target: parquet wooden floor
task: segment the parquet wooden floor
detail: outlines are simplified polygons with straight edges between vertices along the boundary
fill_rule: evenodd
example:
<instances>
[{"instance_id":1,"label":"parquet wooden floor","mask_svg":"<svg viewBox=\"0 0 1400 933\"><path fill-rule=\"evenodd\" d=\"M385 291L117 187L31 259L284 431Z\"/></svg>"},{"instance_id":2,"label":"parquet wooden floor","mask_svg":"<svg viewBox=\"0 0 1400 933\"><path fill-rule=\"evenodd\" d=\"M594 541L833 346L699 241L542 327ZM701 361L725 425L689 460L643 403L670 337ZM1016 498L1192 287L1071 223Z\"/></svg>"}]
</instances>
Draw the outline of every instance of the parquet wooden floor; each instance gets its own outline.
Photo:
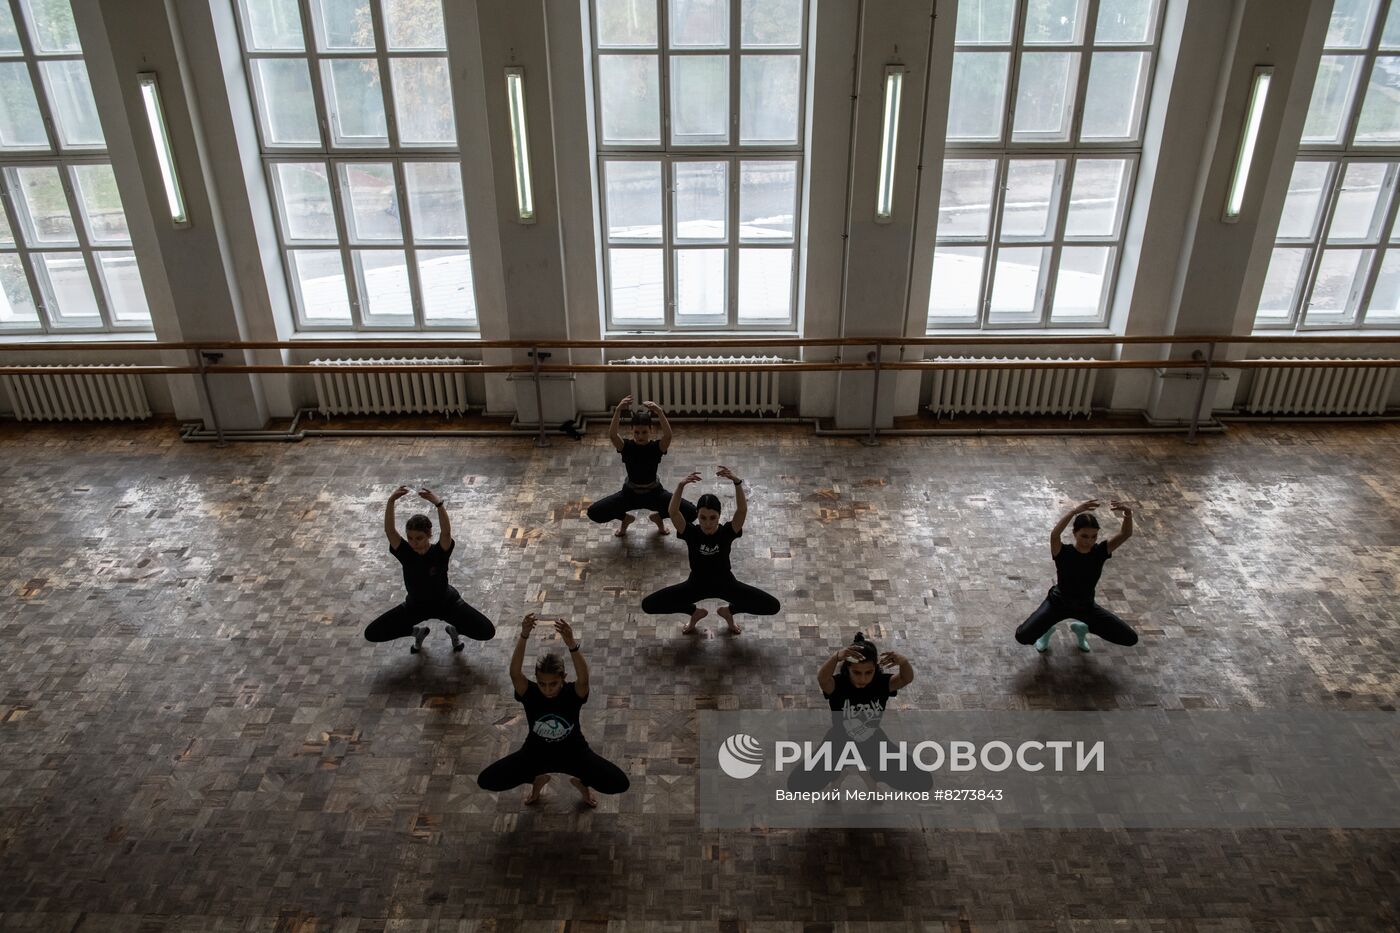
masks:
<instances>
[{"instance_id":1,"label":"parquet wooden floor","mask_svg":"<svg viewBox=\"0 0 1400 933\"><path fill-rule=\"evenodd\" d=\"M685 577L683 546L639 521L621 542L580 512L620 484L621 464L601 433L536 450L529 439L353 439L233 445L182 444L171 427L22 427L0 426L0 926L4 931L266 931L340 933L566 929L572 931L1000 931L1004 933L1362 932L1400 928L1400 831L1155 831L1091 832L701 831L694 822L695 710L820 706L815 667L857 629L913 660L918 680L896 702L925 709L1103 708L1394 709L1400 692L1400 426L1237 426L1192 448L1176 437L900 439L872 449L796 427L680 427L662 479L725 462L754 486L748 529L734 548L738 574L781 598L782 614L748 622L742 638L679 636L678 619L640 613L644 593ZM571 617L595 671L583 724L591 742L632 776L632 791L581 813L559 781L540 809L479 791L475 775L524 736L505 667L519 618L528 610ZM396 483L431 483L448 501L457 532L452 581L503 633L454 656L436 624L423 654L362 641L363 625L402 596L380 528L383 499ZM1139 646L1071 652L1066 634L1044 658L1010 637L1052 580L1044 537L1064 503L1094 495L1136 501L1138 533L1107 566L1099 596L1140 630Z\"/></svg>"}]
</instances>

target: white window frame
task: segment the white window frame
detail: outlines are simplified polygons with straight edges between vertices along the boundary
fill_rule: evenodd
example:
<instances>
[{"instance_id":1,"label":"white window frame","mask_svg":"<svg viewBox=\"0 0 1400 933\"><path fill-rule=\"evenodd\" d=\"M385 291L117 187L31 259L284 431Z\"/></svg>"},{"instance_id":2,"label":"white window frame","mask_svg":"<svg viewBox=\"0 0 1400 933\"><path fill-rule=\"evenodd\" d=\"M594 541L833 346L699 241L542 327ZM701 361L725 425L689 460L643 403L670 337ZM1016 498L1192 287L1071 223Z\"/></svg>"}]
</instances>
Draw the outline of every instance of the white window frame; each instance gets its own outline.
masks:
<instances>
[{"instance_id":1,"label":"white window frame","mask_svg":"<svg viewBox=\"0 0 1400 933\"><path fill-rule=\"evenodd\" d=\"M452 63L445 41L442 49L388 50L382 0L368 0L375 46L371 49L320 50L312 0L297 0L304 47L299 50L250 50L245 0L232 0L244 73L255 106L258 137L268 191L276 217L277 243L298 331L414 332L431 331L480 333L480 316L475 294L475 274L471 274L472 316L430 323L426 319L417 253L419 249L454 249L467 252L469 267L472 256L470 241L416 240L413 234L404 169L405 163L442 161L456 163L465 187L465 172L460 153L460 130L454 108L453 120L456 139L447 144L405 144L400 140L391 66L393 59L441 59L447 61L449 95L459 93L451 79ZM332 126L322 79L324 62L369 59L376 61L386 126L386 146L337 146L332 143ZM320 142L316 145L276 145L266 137L262 89L255 75L255 61L263 59L304 61L308 70ZM327 177L338 240L337 244L287 243L283 208L273 167L280 163L321 163L328 167ZM346 218L348 193L344 188L338 168L341 164L370 162L392 164L401 240L364 244L350 242ZM309 321L306 315L291 255L296 250L334 250L340 253L351 318L348 322ZM395 250L404 252L413 320L401 324L369 319L369 302L351 254L371 250Z\"/></svg>"},{"instance_id":2,"label":"white window frame","mask_svg":"<svg viewBox=\"0 0 1400 933\"><path fill-rule=\"evenodd\" d=\"M1377 57L1382 57L1380 42L1390 11L1400 0L1379 0L1366 47L1324 47L1322 57L1353 57L1361 62L1355 85L1349 95L1340 143L1318 143L1300 142L1295 163L1323 162L1331 165L1325 184L1325 194L1309 238L1275 236L1274 249L1304 248L1308 250L1287 317L1260 321L1256 313L1253 329L1254 333L1358 332L1368 330L1395 330L1400 324L1394 317L1373 323L1367 321L1371 301L1386 252L1400 250L1400 243L1391 241L1400 206L1400 142L1384 145L1357 143L1354 139ZM1359 163L1380 163L1390 165L1385 184L1389 199L1374 237L1327 243L1327 237L1343 188L1348 166ZM1372 252L1368 269L1357 279L1349 298L1346 318L1322 317L1308 323L1308 311L1321 267L1323 254L1351 250ZM1389 49L1384 56L1400 58L1400 49Z\"/></svg>"},{"instance_id":3,"label":"white window frame","mask_svg":"<svg viewBox=\"0 0 1400 933\"><path fill-rule=\"evenodd\" d=\"M811 0L802 0L801 47L742 47L742 0L729 0L729 43L726 47L669 49L669 0L657 0L657 45L599 49L596 0L589 0L588 6L598 184L597 203L601 237L602 292L606 332L640 333L724 331L797 332L798 275L803 244L801 240L805 150L807 137L806 112ZM671 57L722 55L729 58L729 142L689 145L671 143ZM798 78L801 97L796 143L739 143L742 61L744 56L791 55L799 60ZM599 62L608 55L653 55L658 59L659 144L609 145L604 140ZM661 167L662 233L660 241L610 241L606 202L607 163L615 161L659 162ZM724 241L675 243L674 219L674 165L686 162L723 162L727 164L726 237ZM739 230L742 163L761 161L794 163L793 237L741 241ZM793 258L788 297L788 321L738 321L739 250L766 248L790 250ZM616 317L612 308L611 249L662 250L664 303L662 320ZM692 316L685 324L677 321L676 258L684 250L725 248L726 309L725 316Z\"/></svg>"},{"instance_id":4,"label":"white window frame","mask_svg":"<svg viewBox=\"0 0 1400 933\"><path fill-rule=\"evenodd\" d=\"M1158 67L1167 0L1156 0L1150 43L1099 45L1100 52L1144 52L1150 56L1146 79L1139 89L1136 135L1132 141L1079 142L1101 0L1083 0L1083 29L1076 43L1025 45L1028 0L1017 0L1010 43L955 43L955 51L1004 53L1009 56L1000 141L945 139L944 161L995 160L997 164L988 234L981 238L935 236L935 251L942 246L985 246L986 252L975 316L958 322L945 317L934 319L930 300L926 334L988 329L1057 330L1106 327L1124 250L1124 240L1142 154L1142 135ZM1012 138L1023 54L1028 51L1079 54L1078 77L1067 140L1016 140ZM1010 160L1065 159L1063 175L1052 195L1053 230L1047 239L1000 239L1007 170ZM1115 236L1111 237L1063 237L1076 162L1097 157L1127 161ZM1051 320L1061 253L1065 246L1109 246L1113 251L1106 273L1097 319ZM1042 267L1034 317L989 321L997 254L1002 247L1043 246L1052 249L1049 261ZM936 293L940 284L933 280L930 295Z\"/></svg>"},{"instance_id":5,"label":"white window frame","mask_svg":"<svg viewBox=\"0 0 1400 933\"><path fill-rule=\"evenodd\" d=\"M99 255L105 252L135 252L131 242L93 245L88 234L86 211L72 174L75 166L102 165L112 168L106 145L63 146L49 96L49 90L41 75L40 62L77 61L86 64L83 52L40 53L34 48L26 13L20 0L0 0L7 5L13 17L21 50L19 55L0 56L0 62L23 62L32 84L47 140L45 148L0 150L0 199L15 245L0 246L0 255L13 254L20 259L39 322L35 324L0 324L0 333L59 335L99 333L150 333L154 328L149 318L143 322L116 322L107 283L99 268ZM11 168L57 168L75 229L77 245L49 246L28 244L20 212L23 194L11 191L10 172ZM90 277L100 322L90 325L62 324L50 290L35 253L70 253L81 256Z\"/></svg>"}]
</instances>

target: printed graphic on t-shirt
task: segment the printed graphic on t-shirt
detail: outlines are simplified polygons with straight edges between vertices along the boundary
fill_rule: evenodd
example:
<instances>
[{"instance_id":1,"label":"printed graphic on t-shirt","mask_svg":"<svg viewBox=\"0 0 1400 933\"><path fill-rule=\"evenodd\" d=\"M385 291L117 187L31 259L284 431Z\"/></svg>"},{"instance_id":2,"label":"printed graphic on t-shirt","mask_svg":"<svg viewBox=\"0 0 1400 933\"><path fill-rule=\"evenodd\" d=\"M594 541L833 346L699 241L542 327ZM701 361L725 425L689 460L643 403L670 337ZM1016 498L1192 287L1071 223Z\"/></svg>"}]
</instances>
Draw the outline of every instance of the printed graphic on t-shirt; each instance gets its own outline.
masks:
<instances>
[{"instance_id":1,"label":"printed graphic on t-shirt","mask_svg":"<svg viewBox=\"0 0 1400 933\"><path fill-rule=\"evenodd\" d=\"M848 699L842 705L842 724L848 736L854 741L863 742L874 736L879 726L884 708L883 701L875 700L865 703L853 703Z\"/></svg>"},{"instance_id":2,"label":"printed graphic on t-shirt","mask_svg":"<svg viewBox=\"0 0 1400 933\"><path fill-rule=\"evenodd\" d=\"M707 556L712 556L717 555L720 551L720 547L718 544L712 545L703 543L698 546L700 554Z\"/></svg>"},{"instance_id":3,"label":"printed graphic on t-shirt","mask_svg":"<svg viewBox=\"0 0 1400 933\"><path fill-rule=\"evenodd\" d=\"M573 731L574 725L557 714L549 713L542 716L534 723L533 730L534 734L547 741L558 741L567 737Z\"/></svg>"}]
</instances>

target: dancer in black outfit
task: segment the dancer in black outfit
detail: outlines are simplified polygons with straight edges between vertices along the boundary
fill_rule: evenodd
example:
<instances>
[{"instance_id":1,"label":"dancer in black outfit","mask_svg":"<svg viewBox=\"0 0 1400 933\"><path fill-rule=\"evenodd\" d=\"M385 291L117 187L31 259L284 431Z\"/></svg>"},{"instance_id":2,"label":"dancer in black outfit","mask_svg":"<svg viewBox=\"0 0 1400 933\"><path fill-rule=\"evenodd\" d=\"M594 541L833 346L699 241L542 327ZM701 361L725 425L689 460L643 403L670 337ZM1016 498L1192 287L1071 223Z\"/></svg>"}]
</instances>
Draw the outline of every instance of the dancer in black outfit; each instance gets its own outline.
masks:
<instances>
[{"instance_id":1,"label":"dancer in black outfit","mask_svg":"<svg viewBox=\"0 0 1400 933\"><path fill-rule=\"evenodd\" d=\"M688 634L695 633L697 623L709 612L694 605L700 599L717 598L728 602L716 611L726 622L730 634L739 635L743 629L734 621L734 614L774 615L780 610L780 603L776 598L760 589L738 581L731 571L730 552L732 542L740 537L748 509L742 482L728 467L720 466L716 474L734 483L736 498L734 517L720 525L720 499L712 494L705 494L698 499L696 522L689 523L681 510L682 494L687 485L701 481L700 473L692 473L679 483L670 500L669 513L679 538L688 545L690 574L686 581L652 593L643 600L642 609L649 614L682 613L690 615L681 632Z\"/></svg>"},{"instance_id":2,"label":"dancer in black outfit","mask_svg":"<svg viewBox=\"0 0 1400 933\"><path fill-rule=\"evenodd\" d=\"M1050 550L1056 565L1057 583L1051 587L1044 601L1016 630L1015 639L1022 644L1034 644L1038 651L1047 652L1055 625L1066 619L1074 619L1070 626L1080 651L1091 651L1087 638L1087 632L1119 645L1132 646L1138 642L1138 634L1118 616L1094 602L1094 592L1104 564L1118 547L1133 534L1133 511L1119 500L1110 500L1110 510L1121 515L1122 521L1119 532L1106 542L1099 541L1099 524L1092 511L1100 506L1099 500L1088 500L1077 505L1062 516L1050 534ZM1064 531L1072 520L1074 544L1066 547L1061 539Z\"/></svg>"},{"instance_id":3,"label":"dancer in black outfit","mask_svg":"<svg viewBox=\"0 0 1400 933\"><path fill-rule=\"evenodd\" d=\"M844 743L855 742L862 759L872 770L865 775L900 790L925 790L933 786L930 772L915 768L901 770L880 768L882 743L888 741L881 725L884 712L890 698L913 681L915 672L907 658L894 652L879 653L875 645L857 631L851 645L834 652L817 672L817 682L830 707L832 724L823 741L831 743L837 758ZM812 791L823 789L841 776L839 772L793 770L789 780L789 790ZM897 667L897 673L891 674L879 668Z\"/></svg>"},{"instance_id":4,"label":"dancer in black outfit","mask_svg":"<svg viewBox=\"0 0 1400 933\"><path fill-rule=\"evenodd\" d=\"M409 493L408 487L400 486L389 496L384 515L384 531L388 539L391 554L400 562L407 594L404 602L379 616L365 629L364 636L369 642L384 642L412 635L415 640L410 652L417 654L429 632L428 619L443 619L455 652L465 648L460 636L483 641L491 639L495 631L493 623L480 612L465 602L455 588L447 583L448 562L455 545L445 504L431 489L420 489L418 495L435 506L441 525L439 540L431 544L432 524L427 515L415 515L406 522L404 537L398 533L395 520L396 501Z\"/></svg>"},{"instance_id":5,"label":"dancer in black outfit","mask_svg":"<svg viewBox=\"0 0 1400 933\"><path fill-rule=\"evenodd\" d=\"M593 752L583 735L578 715L589 694L589 669L569 624L563 619L552 620L573 658L576 680L566 683L562 659L556 654L545 654L535 665L536 681L527 680L521 669L528 638L538 621L533 613L526 615L510 663L510 675L516 698L525 708L529 731L523 747L488 766L477 779L482 789L500 792L529 782L533 786L524 801L527 805L538 802L552 772L568 774L586 806L597 807L594 789L605 794L623 793L631 784L619 767Z\"/></svg>"},{"instance_id":6,"label":"dancer in black outfit","mask_svg":"<svg viewBox=\"0 0 1400 933\"><path fill-rule=\"evenodd\" d=\"M614 536L623 537L634 519L628 512L644 509L652 511L650 518L656 525L660 535L669 534L662 515L668 508L670 497L660 482L657 473L660 460L667 452L673 438L672 429L662 409L653 401L643 402L644 411L636 411L631 418L632 438L624 440L619 429L620 415L634 403L631 395L622 399L614 411L609 429L609 438L620 453L626 469L627 477L621 490L594 503L587 510L588 518L597 523L622 522ZM682 499L681 508L688 521L695 521L696 507ZM651 439L653 416L659 425L661 437L656 440Z\"/></svg>"}]
</instances>

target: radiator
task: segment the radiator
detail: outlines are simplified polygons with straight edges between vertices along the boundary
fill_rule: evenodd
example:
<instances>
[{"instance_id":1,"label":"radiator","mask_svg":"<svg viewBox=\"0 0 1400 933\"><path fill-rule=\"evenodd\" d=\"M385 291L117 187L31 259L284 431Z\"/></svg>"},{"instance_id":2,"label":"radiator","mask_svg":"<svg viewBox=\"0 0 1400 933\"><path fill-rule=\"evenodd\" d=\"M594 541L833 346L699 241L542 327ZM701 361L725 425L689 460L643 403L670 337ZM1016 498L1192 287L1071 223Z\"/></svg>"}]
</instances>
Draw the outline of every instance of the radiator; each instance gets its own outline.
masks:
<instances>
[{"instance_id":1,"label":"radiator","mask_svg":"<svg viewBox=\"0 0 1400 933\"><path fill-rule=\"evenodd\" d=\"M472 365L459 358L374 358L370 359L313 359L310 365L327 368L327 373L314 373L319 413L323 415L345 414L412 413L463 413L467 410L466 375L462 373L424 372L413 370L424 365ZM401 367L398 372L336 372L336 368L353 365L381 365Z\"/></svg>"},{"instance_id":2,"label":"radiator","mask_svg":"<svg viewBox=\"0 0 1400 933\"><path fill-rule=\"evenodd\" d=\"M1340 415L1377 415L1385 412L1396 373L1393 367L1365 367L1366 360L1354 360L1359 365L1340 367L1311 367L1289 366L1289 362L1312 358L1262 358L1262 361L1279 362L1278 366L1261 367L1256 370L1246 410L1252 413L1269 414Z\"/></svg>"},{"instance_id":3,"label":"radiator","mask_svg":"<svg viewBox=\"0 0 1400 933\"><path fill-rule=\"evenodd\" d=\"M1010 414L1082 414L1089 417L1097 373L1096 369L1035 368L1031 369L951 369L934 371L932 394L928 408L938 416L965 413ZM953 357L937 357L938 362L1038 362L1036 358L1021 359ZM1044 362L1070 362L1060 358Z\"/></svg>"},{"instance_id":4,"label":"radiator","mask_svg":"<svg viewBox=\"0 0 1400 933\"><path fill-rule=\"evenodd\" d=\"M780 413L780 374L772 371L732 372L669 372L661 371L631 372L631 394L638 403L649 400L654 401L668 412L702 414L750 413ZM767 364L784 362L783 358L772 356L746 356L742 357L636 357L615 361L624 364Z\"/></svg>"},{"instance_id":5,"label":"radiator","mask_svg":"<svg viewBox=\"0 0 1400 933\"><path fill-rule=\"evenodd\" d=\"M150 418L152 414L140 375L120 372L125 366L113 365L111 374L48 374L0 376L0 383L9 395L15 415L20 420L137 420Z\"/></svg>"}]
</instances>

